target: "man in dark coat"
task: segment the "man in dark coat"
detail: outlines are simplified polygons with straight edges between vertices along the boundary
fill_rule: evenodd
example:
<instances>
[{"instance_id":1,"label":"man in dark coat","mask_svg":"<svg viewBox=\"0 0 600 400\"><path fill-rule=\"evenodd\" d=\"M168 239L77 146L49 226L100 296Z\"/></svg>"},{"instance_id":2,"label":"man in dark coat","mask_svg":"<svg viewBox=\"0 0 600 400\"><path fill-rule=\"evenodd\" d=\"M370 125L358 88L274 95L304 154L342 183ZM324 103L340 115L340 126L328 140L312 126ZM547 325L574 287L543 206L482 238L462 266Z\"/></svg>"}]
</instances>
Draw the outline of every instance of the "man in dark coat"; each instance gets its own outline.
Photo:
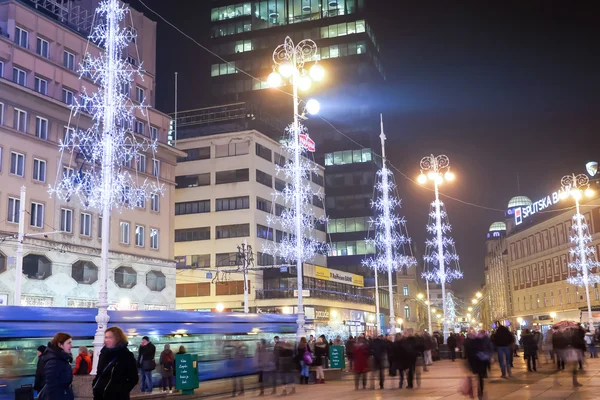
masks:
<instances>
[{"instance_id":1,"label":"man in dark coat","mask_svg":"<svg viewBox=\"0 0 600 400\"><path fill-rule=\"evenodd\" d=\"M384 369L385 365L384 364L387 351L387 346L384 340L382 335L381 335L374 338L371 345L371 355L373 358L373 365L372 376L371 389L374 389L375 385L375 381L377 372L379 373L379 385L380 389L384 389Z\"/></svg>"},{"instance_id":2,"label":"man in dark coat","mask_svg":"<svg viewBox=\"0 0 600 400\"><path fill-rule=\"evenodd\" d=\"M527 361L527 368L529 372L537 371L536 364L536 358L538 347L536 339L529 329L524 329L519 343L523 346L524 356Z\"/></svg>"},{"instance_id":3,"label":"man in dark coat","mask_svg":"<svg viewBox=\"0 0 600 400\"><path fill-rule=\"evenodd\" d=\"M450 351L452 361L455 363L457 342L456 337L454 333L450 333L450 334L447 340L447 345Z\"/></svg>"},{"instance_id":4,"label":"man in dark coat","mask_svg":"<svg viewBox=\"0 0 600 400\"><path fill-rule=\"evenodd\" d=\"M514 337L507 327L500 325L499 320L496 323L498 327L496 330L494 337L494 345L496 346L498 354L498 359L501 369L502 374L502 378L507 378L507 372L509 377L512 375L511 372L512 346L514 342Z\"/></svg>"},{"instance_id":5,"label":"man in dark coat","mask_svg":"<svg viewBox=\"0 0 600 400\"><path fill-rule=\"evenodd\" d=\"M40 391L44 385L44 368L43 355L46 350L46 346L40 345L37 350L38 359L37 362L35 378L33 387L35 391Z\"/></svg>"},{"instance_id":6,"label":"man in dark coat","mask_svg":"<svg viewBox=\"0 0 600 400\"><path fill-rule=\"evenodd\" d=\"M151 343L148 337L144 336L138 351L138 367L141 371L141 391L151 393L153 387L152 372L156 367L155 359L156 349L153 343Z\"/></svg>"}]
</instances>

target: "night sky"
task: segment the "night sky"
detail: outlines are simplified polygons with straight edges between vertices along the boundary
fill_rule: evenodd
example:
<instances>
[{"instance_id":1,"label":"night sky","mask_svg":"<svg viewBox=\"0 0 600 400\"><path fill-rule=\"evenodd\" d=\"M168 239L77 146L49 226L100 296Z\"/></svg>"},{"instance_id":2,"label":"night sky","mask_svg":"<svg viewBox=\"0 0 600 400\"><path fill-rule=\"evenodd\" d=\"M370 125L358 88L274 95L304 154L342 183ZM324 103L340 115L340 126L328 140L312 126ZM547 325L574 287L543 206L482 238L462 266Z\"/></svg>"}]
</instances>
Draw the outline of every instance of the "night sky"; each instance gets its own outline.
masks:
<instances>
[{"instance_id":1,"label":"night sky","mask_svg":"<svg viewBox=\"0 0 600 400\"><path fill-rule=\"evenodd\" d=\"M431 153L448 155L457 178L455 182L442 188L443 192L467 202L491 208L504 209L512 195L523 194L535 200L558 188L562 175L585 171L585 161L600 160L600 28L592 2L563 3L548 1L445 2L433 1L393 2L374 1L380 7L373 25L381 48L387 82L376 108L383 112L392 164L412 178L417 178L420 158ZM180 72L180 110L198 106L205 80L196 65L201 59L211 56L166 25L158 22L157 107L166 112L173 112L173 71ZM490 224L503 218L503 212L487 210L445 198L465 279L454 286L468 297L484 282L485 235ZM211 2L194 0L143 0L147 4L203 44L207 44L209 21L201 12ZM425 225L432 194L395 173L410 234L422 253L424 249ZM131 4L154 20L158 19L135 0Z\"/></svg>"}]
</instances>

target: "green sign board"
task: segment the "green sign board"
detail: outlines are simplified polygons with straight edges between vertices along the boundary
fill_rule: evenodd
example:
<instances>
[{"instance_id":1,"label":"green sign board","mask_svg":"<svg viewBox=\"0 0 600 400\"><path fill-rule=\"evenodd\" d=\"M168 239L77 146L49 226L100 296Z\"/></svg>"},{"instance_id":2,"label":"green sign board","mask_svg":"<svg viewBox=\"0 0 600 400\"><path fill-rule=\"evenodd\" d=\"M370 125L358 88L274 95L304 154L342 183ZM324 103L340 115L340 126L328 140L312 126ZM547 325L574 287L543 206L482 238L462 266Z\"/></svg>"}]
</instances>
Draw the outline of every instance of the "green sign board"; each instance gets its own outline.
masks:
<instances>
[{"instance_id":1,"label":"green sign board","mask_svg":"<svg viewBox=\"0 0 600 400\"><path fill-rule=\"evenodd\" d=\"M345 369L345 364L344 347L342 346L330 346L329 351L330 368L339 369Z\"/></svg>"},{"instance_id":2,"label":"green sign board","mask_svg":"<svg viewBox=\"0 0 600 400\"><path fill-rule=\"evenodd\" d=\"M193 394L194 390L199 386L198 378L197 355L193 354L177 354L175 362L176 389L182 391L182 394Z\"/></svg>"}]
</instances>

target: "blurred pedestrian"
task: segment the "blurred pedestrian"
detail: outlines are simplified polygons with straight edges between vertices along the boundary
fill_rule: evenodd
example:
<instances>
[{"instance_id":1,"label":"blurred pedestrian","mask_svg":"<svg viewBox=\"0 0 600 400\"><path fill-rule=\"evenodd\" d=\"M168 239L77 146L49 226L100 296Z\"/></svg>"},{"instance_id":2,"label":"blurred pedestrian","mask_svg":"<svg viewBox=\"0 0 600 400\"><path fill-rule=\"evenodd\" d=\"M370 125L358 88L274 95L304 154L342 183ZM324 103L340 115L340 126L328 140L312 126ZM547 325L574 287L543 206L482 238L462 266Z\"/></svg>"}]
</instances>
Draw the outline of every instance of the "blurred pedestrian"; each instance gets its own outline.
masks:
<instances>
[{"instance_id":1,"label":"blurred pedestrian","mask_svg":"<svg viewBox=\"0 0 600 400\"><path fill-rule=\"evenodd\" d=\"M308 384L309 376L309 367L312 363L312 356L305 337L302 337L298 345L296 352L296 358L297 362L300 366L300 384Z\"/></svg>"},{"instance_id":2,"label":"blurred pedestrian","mask_svg":"<svg viewBox=\"0 0 600 400\"><path fill-rule=\"evenodd\" d=\"M325 384L324 368L323 368L326 357L326 352L327 348L325 343L323 342L322 338L318 338L315 347L314 355L313 359L313 363L312 365L316 367L316 383Z\"/></svg>"},{"instance_id":3,"label":"blurred pedestrian","mask_svg":"<svg viewBox=\"0 0 600 400\"><path fill-rule=\"evenodd\" d=\"M523 348L523 352L524 356L527 361L527 368L529 372L537 371L536 364L536 356L538 348L537 347L537 342L534 336L529 329L525 328L521 337L520 342Z\"/></svg>"},{"instance_id":4,"label":"blurred pedestrian","mask_svg":"<svg viewBox=\"0 0 600 400\"><path fill-rule=\"evenodd\" d=\"M450 351L451 359L454 362L456 358L457 339L454 333L450 333L447 340L447 345Z\"/></svg>"},{"instance_id":5,"label":"blurred pedestrian","mask_svg":"<svg viewBox=\"0 0 600 400\"><path fill-rule=\"evenodd\" d=\"M565 370L565 361L564 357L566 353L565 353L568 346L567 338L565 337L564 333L557 328L555 328L552 334L552 345L556 359L557 370Z\"/></svg>"},{"instance_id":6,"label":"blurred pedestrian","mask_svg":"<svg viewBox=\"0 0 600 400\"><path fill-rule=\"evenodd\" d=\"M270 354L267 347L267 343L265 339L261 339L261 341L257 344L255 356L256 358L256 364L259 372L258 376L258 380L260 392L259 395L263 397L264 393L265 381L267 381L267 375L266 371L268 368L269 356Z\"/></svg>"},{"instance_id":7,"label":"blurred pedestrian","mask_svg":"<svg viewBox=\"0 0 600 400\"><path fill-rule=\"evenodd\" d=\"M412 389L418 353L418 344L413 329L405 329L402 337L400 341L401 346L400 373L400 388L402 388L403 377L405 370L407 373L407 389Z\"/></svg>"},{"instance_id":8,"label":"blurred pedestrian","mask_svg":"<svg viewBox=\"0 0 600 400\"><path fill-rule=\"evenodd\" d=\"M43 355L47 347L41 344L37 349L37 354L38 358L36 367L36 371L34 381L34 385L33 387L36 392L39 392L42 388L44 384L44 372L43 367L44 369Z\"/></svg>"},{"instance_id":9,"label":"blurred pedestrian","mask_svg":"<svg viewBox=\"0 0 600 400\"><path fill-rule=\"evenodd\" d=\"M241 341L234 341L232 352L230 357L233 361L233 368L232 397L234 397L238 395L243 396L244 394L244 382L243 378L244 372L244 361L247 356L247 348L245 344Z\"/></svg>"},{"instance_id":10,"label":"blurred pedestrian","mask_svg":"<svg viewBox=\"0 0 600 400\"><path fill-rule=\"evenodd\" d=\"M478 398L482 400L484 392L484 381L487 371L487 365L486 363L489 359L489 355L486 351L484 337L486 336L485 331L482 330L477 333L473 330L471 330L467 338L464 342L465 354L469 370L478 377Z\"/></svg>"},{"instance_id":11,"label":"blurred pedestrian","mask_svg":"<svg viewBox=\"0 0 600 400\"><path fill-rule=\"evenodd\" d=\"M423 367L424 371L428 371L427 367L432 365L432 352L434 344L434 340L431 336L427 331L423 331L421 337L422 335L424 349L423 356Z\"/></svg>"},{"instance_id":12,"label":"blurred pedestrian","mask_svg":"<svg viewBox=\"0 0 600 400\"><path fill-rule=\"evenodd\" d=\"M351 371L353 370L354 352L355 339L350 335L345 345L346 350L346 354L349 362L349 370Z\"/></svg>"},{"instance_id":13,"label":"blurred pedestrian","mask_svg":"<svg viewBox=\"0 0 600 400\"><path fill-rule=\"evenodd\" d=\"M494 345L497 347L498 359L500 366L502 375L501 377L505 379L512 376L511 369L511 362L512 346L514 342L514 337L507 327L500 325L499 321L495 322L497 327L494 337Z\"/></svg>"},{"instance_id":14,"label":"blurred pedestrian","mask_svg":"<svg viewBox=\"0 0 600 400\"><path fill-rule=\"evenodd\" d=\"M590 332L590 329L587 329L585 336L585 340L590 352L590 358L597 358L596 343L594 334Z\"/></svg>"},{"instance_id":15,"label":"blurred pedestrian","mask_svg":"<svg viewBox=\"0 0 600 400\"><path fill-rule=\"evenodd\" d=\"M294 373L295 369L294 356L294 349L292 343L282 339L279 343L279 352L278 363L280 367L280 373L281 371L283 390L282 395L293 394L296 392L295 387L295 380Z\"/></svg>"},{"instance_id":16,"label":"blurred pedestrian","mask_svg":"<svg viewBox=\"0 0 600 400\"><path fill-rule=\"evenodd\" d=\"M177 354L186 354L187 351L186 350L185 346L181 345L178 350Z\"/></svg>"},{"instance_id":17,"label":"blurred pedestrian","mask_svg":"<svg viewBox=\"0 0 600 400\"><path fill-rule=\"evenodd\" d=\"M76 359L76 365L73 371L73 375L89 375L92 370L92 361L89 356L87 347L81 346L79 349L79 353Z\"/></svg>"},{"instance_id":18,"label":"blurred pedestrian","mask_svg":"<svg viewBox=\"0 0 600 400\"><path fill-rule=\"evenodd\" d=\"M385 367L385 361L386 357L387 349L386 343L382 335L381 335L374 338L371 345L370 349L370 353L372 358L372 364L371 389L375 389L375 382L378 374L379 382L379 388L384 389L385 372L384 374Z\"/></svg>"},{"instance_id":19,"label":"blurred pedestrian","mask_svg":"<svg viewBox=\"0 0 600 400\"><path fill-rule=\"evenodd\" d=\"M354 351L354 364L355 386L355 390L359 390L359 382L362 377L362 385L363 389L366 389L366 385L368 368L369 351L367 343L365 337L361 336L355 346Z\"/></svg>"},{"instance_id":20,"label":"blurred pedestrian","mask_svg":"<svg viewBox=\"0 0 600 400\"><path fill-rule=\"evenodd\" d=\"M141 392L151 393L153 388L152 372L156 369L156 363L155 359L156 349L154 345L150 340L148 336L144 336L138 350L138 368L140 369L141 381Z\"/></svg>"},{"instance_id":21,"label":"blurred pedestrian","mask_svg":"<svg viewBox=\"0 0 600 400\"><path fill-rule=\"evenodd\" d=\"M39 393L38 399L43 400L73 400L74 396L71 385L72 385L73 376L71 368L72 357L71 353L72 345L72 339L70 335L66 333L57 333L49 344L43 355L43 365L44 384Z\"/></svg>"},{"instance_id":22,"label":"blurred pedestrian","mask_svg":"<svg viewBox=\"0 0 600 400\"><path fill-rule=\"evenodd\" d=\"M93 396L94 400L129 400L131 390L135 387L139 380L137 369L137 363L133 354L127 348L128 344L127 337L119 327L114 326L109 328L105 331L104 346L99 354L95 355L100 358L98 359L97 374L93 381Z\"/></svg>"},{"instance_id":23,"label":"blurred pedestrian","mask_svg":"<svg viewBox=\"0 0 600 400\"><path fill-rule=\"evenodd\" d=\"M172 393L173 383L173 373L175 366L175 359L172 351L169 344L165 344L164 349L161 353L159 359L159 364L161 368L161 380L163 393L166 393L168 384L169 389L169 393Z\"/></svg>"}]
</instances>

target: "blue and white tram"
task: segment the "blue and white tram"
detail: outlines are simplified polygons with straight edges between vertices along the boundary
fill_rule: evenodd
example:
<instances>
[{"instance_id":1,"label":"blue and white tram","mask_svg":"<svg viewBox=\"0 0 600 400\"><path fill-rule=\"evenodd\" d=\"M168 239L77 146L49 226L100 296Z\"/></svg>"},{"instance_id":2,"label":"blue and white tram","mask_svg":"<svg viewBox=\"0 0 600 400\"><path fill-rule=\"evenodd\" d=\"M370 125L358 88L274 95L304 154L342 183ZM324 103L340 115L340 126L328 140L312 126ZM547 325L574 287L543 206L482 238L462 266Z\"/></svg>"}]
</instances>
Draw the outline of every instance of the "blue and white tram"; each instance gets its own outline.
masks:
<instances>
[{"instance_id":1,"label":"blue and white tram","mask_svg":"<svg viewBox=\"0 0 600 400\"><path fill-rule=\"evenodd\" d=\"M136 355L143 336L149 336L156 347L156 362L166 343L176 353L180 346L185 346L187 352L198 355L199 381L230 377L229 351L232 342L243 341L248 349L248 356L245 361L244 370L250 374L255 372L254 356L257 342L264 338L270 343L275 335L294 340L296 328L296 316L275 314L208 313L177 311L109 311L110 320L109 326L120 326L129 337L129 348ZM79 346L93 347L93 338L97 326L95 321L96 309L22 307L0 307L0 399L13 395L14 389L24 384L33 384L37 359L36 349L40 345L46 345L57 332L67 332L74 338L73 359L77 356ZM159 373L155 370L154 384L158 387Z\"/></svg>"}]
</instances>

